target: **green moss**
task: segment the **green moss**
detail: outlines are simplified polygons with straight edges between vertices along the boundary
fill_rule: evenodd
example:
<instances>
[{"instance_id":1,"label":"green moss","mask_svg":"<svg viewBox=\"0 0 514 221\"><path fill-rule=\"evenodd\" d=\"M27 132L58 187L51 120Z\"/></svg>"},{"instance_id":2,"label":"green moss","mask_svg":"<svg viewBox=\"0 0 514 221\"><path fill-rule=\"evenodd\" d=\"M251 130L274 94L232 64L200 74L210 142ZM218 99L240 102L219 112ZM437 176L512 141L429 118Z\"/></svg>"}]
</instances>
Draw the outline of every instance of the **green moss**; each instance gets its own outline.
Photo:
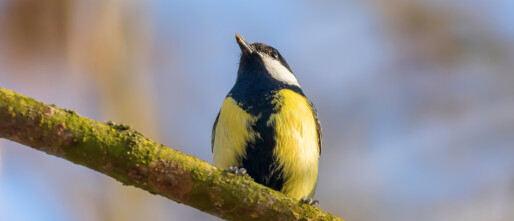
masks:
<instances>
[{"instance_id":1,"label":"green moss","mask_svg":"<svg viewBox=\"0 0 514 221\"><path fill-rule=\"evenodd\" d=\"M104 123L108 125L112 128L118 130L127 130L131 129L132 125L130 124L118 124L112 121L107 121ZM131 134L141 134L141 133L133 129L132 128Z\"/></svg>"},{"instance_id":2,"label":"green moss","mask_svg":"<svg viewBox=\"0 0 514 221\"><path fill-rule=\"evenodd\" d=\"M129 125L119 124L109 121L104 124L79 116L74 111L67 109L60 109L53 105L47 105L5 89L0 88L0 133L16 123L17 127L10 133L0 134L15 141L31 145L35 148L96 170L117 179L125 185L132 185L146 190L152 193L160 194L171 199L182 199L181 202L212 214L231 220L246 220L251 213L251 218L264 220L275 219L299 219L334 220L339 219L310 206L304 205L278 192L255 183L248 176L234 176L207 163L194 157L184 154L148 139ZM162 192L148 184L146 178L139 168L144 168L160 159L180 165L182 173L189 174L192 188L187 198L170 195L173 191ZM160 168L162 169L173 170L173 168Z\"/></svg>"},{"instance_id":3,"label":"green moss","mask_svg":"<svg viewBox=\"0 0 514 221\"><path fill-rule=\"evenodd\" d=\"M74 110L68 109L62 109L68 113L73 114L71 115L76 115L76 112Z\"/></svg>"},{"instance_id":4,"label":"green moss","mask_svg":"<svg viewBox=\"0 0 514 221\"><path fill-rule=\"evenodd\" d=\"M201 172L203 171L197 169L193 169L191 172L191 174L193 178L194 179L198 181L206 181L206 177L204 173L205 172Z\"/></svg>"}]
</instances>

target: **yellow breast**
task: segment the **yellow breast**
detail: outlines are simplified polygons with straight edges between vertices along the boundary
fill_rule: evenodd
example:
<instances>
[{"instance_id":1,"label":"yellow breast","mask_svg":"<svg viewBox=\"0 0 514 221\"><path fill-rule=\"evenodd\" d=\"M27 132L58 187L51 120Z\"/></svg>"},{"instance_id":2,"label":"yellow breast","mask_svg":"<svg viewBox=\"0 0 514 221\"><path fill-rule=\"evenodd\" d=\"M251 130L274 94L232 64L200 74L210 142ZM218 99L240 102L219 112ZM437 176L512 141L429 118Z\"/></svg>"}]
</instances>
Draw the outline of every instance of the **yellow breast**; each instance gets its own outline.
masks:
<instances>
[{"instance_id":1,"label":"yellow breast","mask_svg":"<svg viewBox=\"0 0 514 221\"><path fill-rule=\"evenodd\" d=\"M229 166L240 165L241 158L245 157L245 147L248 142L254 141L258 134L254 132L251 126L256 122L258 118L254 117L247 113L237 105L237 103L233 98L227 97L224 101L220 111L217 124L215 130L216 137L213 144L213 163L217 168L225 169L229 167Z\"/></svg>"},{"instance_id":2,"label":"yellow breast","mask_svg":"<svg viewBox=\"0 0 514 221\"><path fill-rule=\"evenodd\" d=\"M291 197L299 199L303 196L313 196L318 173L319 141L315 118L311 106L305 97L289 89L284 89L276 93L273 100L274 112L268 116L254 116L243 110L233 98L227 97L224 101L220 112L215 130L215 138L213 144L213 163L216 167L224 169L230 166L242 165L242 159L246 157L246 148L248 144L254 143L258 139L263 139L259 131L254 131L253 127L259 118L264 117L266 126L273 129L273 136L275 147L268 149L273 151L274 160L278 161L281 172L280 176L284 182L280 191Z\"/></svg>"},{"instance_id":3,"label":"yellow breast","mask_svg":"<svg viewBox=\"0 0 514 221\"><path fill-rule=\"evenodd\" d=\"M299 199L305 195L313 197L318 173L318 162L319 154L318 139L319 139L316 126L316 121L311 106L305 97L289 89L282 89L276 96L274 101L279 112L271 115L267 124L275 128L275 138L277 143L273 153L279 160L282 167L285 182L281 191L294 198Z\"/></svg>"}]
</instances>

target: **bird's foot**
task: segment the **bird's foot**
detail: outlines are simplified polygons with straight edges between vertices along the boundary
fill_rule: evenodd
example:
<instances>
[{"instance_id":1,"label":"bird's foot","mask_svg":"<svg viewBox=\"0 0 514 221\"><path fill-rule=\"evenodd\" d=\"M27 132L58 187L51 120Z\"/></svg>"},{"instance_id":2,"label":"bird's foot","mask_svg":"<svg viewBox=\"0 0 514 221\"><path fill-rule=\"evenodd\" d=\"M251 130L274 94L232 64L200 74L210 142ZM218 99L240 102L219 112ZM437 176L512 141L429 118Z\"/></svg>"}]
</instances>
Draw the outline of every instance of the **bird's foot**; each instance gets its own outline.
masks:
<instances>
[{"instance_id":1,"label":"bird's foot","mask_svg":"<svg viewBox=\"0 0 514 221\"><path fill-rule=\"evenodd\" d=\"M243 175L247 173L245 172L247 172L245 168L239 168L236 166L232 166L228 167L227 171L236 175Z\"/></svg>"},{"instance_id":2,"label":"bird's foot","mask_svg":"<svg viewBox=\"0 0 514 221\"><path fill-rule=\"evenodd\" d=\"M300 201L303 203L307 204L312 206L319 207L320 204L318 200L314 200L313 198L308 198L307 196L303 196Z\"/></svg>"}]
</instances>

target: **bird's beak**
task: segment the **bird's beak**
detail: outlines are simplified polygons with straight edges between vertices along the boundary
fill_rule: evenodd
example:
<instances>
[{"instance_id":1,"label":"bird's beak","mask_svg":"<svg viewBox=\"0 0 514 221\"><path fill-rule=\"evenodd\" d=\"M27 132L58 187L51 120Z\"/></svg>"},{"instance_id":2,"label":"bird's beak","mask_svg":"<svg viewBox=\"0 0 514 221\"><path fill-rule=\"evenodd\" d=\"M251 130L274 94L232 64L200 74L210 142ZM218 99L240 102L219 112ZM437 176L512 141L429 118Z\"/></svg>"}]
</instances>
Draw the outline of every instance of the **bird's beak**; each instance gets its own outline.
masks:
<instances>
[{"instance_id":1,"label":"bird's beak","mask_svg":"<svg viewBox=\"0 0 514 221\"><path fill-rule=\"evenodd\" d=\"M237 42L243 54L249 54L253 52L253 50L250 46L245 40L242 36L236 33L235 36Z\"/></svg>"}]
</instances>

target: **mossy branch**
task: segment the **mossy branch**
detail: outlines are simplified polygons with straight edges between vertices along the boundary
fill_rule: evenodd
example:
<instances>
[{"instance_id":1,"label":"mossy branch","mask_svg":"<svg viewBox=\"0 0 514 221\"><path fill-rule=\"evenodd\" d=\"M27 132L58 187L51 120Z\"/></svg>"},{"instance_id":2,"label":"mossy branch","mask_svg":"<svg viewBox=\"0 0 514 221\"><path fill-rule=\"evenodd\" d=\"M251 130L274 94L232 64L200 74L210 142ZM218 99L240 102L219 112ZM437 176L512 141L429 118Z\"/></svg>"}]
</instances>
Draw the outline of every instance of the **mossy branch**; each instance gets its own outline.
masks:
<instances>
[{"instance_id":1,"label":"mossy branch","mask_svg":"<svg viewBox=\"0 0 514 221\"><path fill-rule=\"evenodd\" d=\"M245 176L235 176L217 168L210 164L191 156L184 154L153 141L126 125L110 123L102 123L77 115L74 111L58 108L54 105L49 105L0 87L0 137L8 139L87 167L114 178L126 185L131 185L193 207L210 214L229 220L341 220L336 217L317 208L303 204L278 192L256 183Z\"/></svg>"}]
</instances>

